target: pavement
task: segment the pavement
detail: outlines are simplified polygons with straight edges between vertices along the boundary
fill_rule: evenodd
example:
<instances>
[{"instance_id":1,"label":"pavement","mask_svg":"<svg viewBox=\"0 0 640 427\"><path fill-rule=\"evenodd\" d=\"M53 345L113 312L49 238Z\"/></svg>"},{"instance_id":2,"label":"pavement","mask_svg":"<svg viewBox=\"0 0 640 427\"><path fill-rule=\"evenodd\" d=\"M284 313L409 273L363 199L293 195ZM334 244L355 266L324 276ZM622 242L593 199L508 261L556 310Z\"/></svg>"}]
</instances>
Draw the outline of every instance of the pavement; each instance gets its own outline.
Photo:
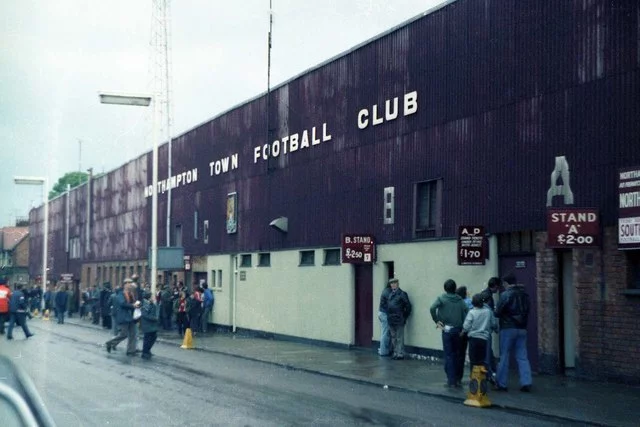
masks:
<instances>
[{"instance_id":1,"label":"pavement","mask_svg":"<svg viewBox=\"0 0 640 427\"><path fill-rule=\"evenodd\" d=\"M466 396L466 389L450 389L445 386L446 379L442 363L411 356L403 361L379 357L374 350L334 347L222 332L210 332L206 334L197 333L193 339L194 350L187 350L221 354L276 365L289 369L303 371L391 389L437 397L462 404ZM582 380L563 376L534 375L532 393L520 392L516 372L511 372L508 392L489 391L489 396L494 408L521 414L547 418L560 423L569 422L600 426L638 426L640 409L640 387L629 385ZM158 331L158 342L168 345L182 346L183 340L176 331ZM65 319L65 323L102 330L107 338L107 331L89 321L76 318ZM162 352L159 347L155 352Z\"/></svg>"}]
</instances>

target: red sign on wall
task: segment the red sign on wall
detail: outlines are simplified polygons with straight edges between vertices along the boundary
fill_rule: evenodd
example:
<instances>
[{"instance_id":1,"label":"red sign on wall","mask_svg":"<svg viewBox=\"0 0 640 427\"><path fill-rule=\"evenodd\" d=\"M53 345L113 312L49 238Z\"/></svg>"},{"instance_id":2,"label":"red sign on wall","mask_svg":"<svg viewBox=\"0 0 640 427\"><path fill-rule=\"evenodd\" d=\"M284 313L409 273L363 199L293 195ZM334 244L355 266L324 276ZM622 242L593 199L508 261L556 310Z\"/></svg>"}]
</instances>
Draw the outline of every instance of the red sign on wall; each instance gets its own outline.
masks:
<instances>
[{"instance_id":1,"label":"red sign on wall","mask_svg":"<svg viewBox=\"0 0 640 427\"><path fill-rule=\"evenodd\" d=\"M369 235L350 235L342 235L342 263L366 263L364 264L372 263L375 259L375 242L373 236Z\"/></svg>"},{"instance_id":2,"label":"red sign on wall","mask_svg":"<svg viewBox=\"0 0 640 427\"><path fill-rule=\"evenodd\" d=\"M597 247L600 243L600 222L598 210L594 208L550 208L547 212L547 229L548 235L547 246L550 248L568 248Z\"/></svg>"}]
</instances>

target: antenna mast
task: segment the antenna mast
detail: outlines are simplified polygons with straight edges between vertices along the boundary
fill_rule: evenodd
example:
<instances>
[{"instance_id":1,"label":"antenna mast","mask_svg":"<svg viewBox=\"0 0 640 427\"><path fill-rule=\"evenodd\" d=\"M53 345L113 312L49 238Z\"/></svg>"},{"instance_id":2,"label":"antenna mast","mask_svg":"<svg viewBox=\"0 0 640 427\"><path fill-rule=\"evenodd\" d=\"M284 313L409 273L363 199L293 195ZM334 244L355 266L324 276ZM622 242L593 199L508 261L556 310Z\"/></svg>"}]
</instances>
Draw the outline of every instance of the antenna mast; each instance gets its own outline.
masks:
<instances>
[{"instance_id":1,"label":"antenna mast","mask_svg":"<svg viewBox=\"0 0 640 427\"><path fill-rule=\"evenodd\" d=\"M268 44L268 53L267 76L267 121L266 119L267 127L267 143L271 142L271 130L270 126L271 116L271 106L270 83L271 61L272 35L272 27L273 19L272 4L272 0L269 0L269 21ZM269 163L267 161L267 170L270 170Z\"/></svg>"}]
</instances>

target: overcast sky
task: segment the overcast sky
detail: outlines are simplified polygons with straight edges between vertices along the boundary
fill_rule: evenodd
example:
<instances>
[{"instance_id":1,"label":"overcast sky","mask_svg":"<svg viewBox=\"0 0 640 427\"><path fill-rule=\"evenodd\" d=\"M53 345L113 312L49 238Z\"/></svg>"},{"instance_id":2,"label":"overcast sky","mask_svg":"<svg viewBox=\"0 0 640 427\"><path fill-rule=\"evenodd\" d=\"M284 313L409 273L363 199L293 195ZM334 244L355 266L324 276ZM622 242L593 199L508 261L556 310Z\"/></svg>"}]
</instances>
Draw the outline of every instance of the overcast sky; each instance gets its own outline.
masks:
<instances>
[{"instance_id":1,"label":"overcast sky","mask_svg":"<svg viewBox=\"0 0 640 427\"><path fill-rule=\"evenodd\" d=\"M98 91L148 92L151 88L150 56L151 0L55 0L1 0L0 5L0 212L0 226L13 226L17 217L27 217L30 208L42 204L42 191L39 187L17 186L12 182L15 175L44 176L49 179L48 190L65 173L91 167L98 173L111 170L149 150L152 146L149 109L98 104ZM269 0L185 0L171 3L172 95L172 135L177 135L267 90L267 36L269 24ZM439 4L443 0L273 0L272 85L276 85Z\"/></svg>"}]
</instances>

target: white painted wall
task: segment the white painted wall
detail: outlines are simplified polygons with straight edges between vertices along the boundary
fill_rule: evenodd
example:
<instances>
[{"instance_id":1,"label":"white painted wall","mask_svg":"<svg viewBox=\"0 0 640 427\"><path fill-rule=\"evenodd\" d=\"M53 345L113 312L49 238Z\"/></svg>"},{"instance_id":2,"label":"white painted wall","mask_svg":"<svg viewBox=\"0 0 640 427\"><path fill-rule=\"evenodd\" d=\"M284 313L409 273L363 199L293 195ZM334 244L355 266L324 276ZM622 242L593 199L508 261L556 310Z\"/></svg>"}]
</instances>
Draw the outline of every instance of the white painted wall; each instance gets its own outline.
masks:
<instances>
[{"instance_id":1,"label":"white painted wall","mask_svg":"<svg viewBox=\"0 0 640 427\"><path fill-rule=\"evenodd\" d=\"M442 349L441 331L436 329L428 309L436 298L444 292L443 286L445 281L450 278L456 281L458 286L467 286L470 296L484 289L489 278L498 275L497 238L490 237L490 258L484 266L457 266L457 240L449 240L431 241L377 246L377 262L374 268L374 312L377 316L380 295L386 285L386 280L384 262L394 262L395 277L399 279L399 287L409 294L413 309L412 314L405 328L405 345L434 349ZM374 324L374 335L376 341L380 339L380 324L377 318Z\"/></svg>"},{"instance_id":2,"label":"white painted wall","mask_svg":"<svg viewBox=\"0 0 640 427\"><path fill-rule=\"evenodd\" d=\"M315 249L315 266L299 266L299 250L271 252L271 267L258 267L258 253L252 253L252 267L237 269L246 273L246 281L237 280L236 327L351 345L355 340L355 297L354 270L351 265L323 266L324 250ZM400 280L400 287L408 293L413 305L413 312L405 331L405 344L425 348L442 349L441 336L430 317L429 308L438 295L442 294L444 281L450 277L460 285L466 285L472 294L482 291L490 277L497 275L498 267L496 240L491 238L491 258L485 266L457 266L457 240L433 241L377 246L377 262L373 268L373 312L374 340L379 340L380 326L377 317L379 297L386 284L385 261L394 261L395 276ZM212 322L231 326L233 320L232 255L218 255L207 257L208 282L214 291L216 300ZM213 287L212 270L223 270L223 287Z\"/></svg>"}]
</instances>

